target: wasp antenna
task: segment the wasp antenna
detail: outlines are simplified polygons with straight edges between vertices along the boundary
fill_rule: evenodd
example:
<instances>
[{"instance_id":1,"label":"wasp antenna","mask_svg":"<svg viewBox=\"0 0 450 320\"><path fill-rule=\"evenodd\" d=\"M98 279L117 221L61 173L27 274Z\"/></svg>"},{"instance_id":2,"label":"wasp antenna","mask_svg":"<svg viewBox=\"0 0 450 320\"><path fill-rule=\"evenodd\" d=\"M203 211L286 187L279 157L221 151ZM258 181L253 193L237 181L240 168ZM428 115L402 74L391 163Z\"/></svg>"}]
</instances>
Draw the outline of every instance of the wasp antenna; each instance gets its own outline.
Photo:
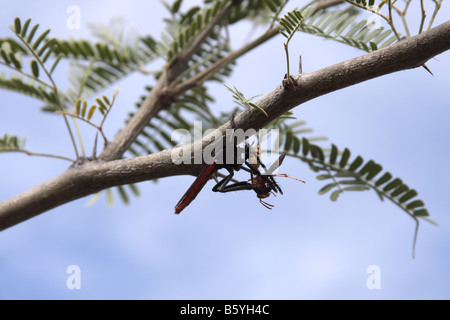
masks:
<instances>
[{"instance_id":1,"label":"wasp antenna","mask_svg":"<svg viewBox=\"0 0 450 320\"><path fill-rule=\"evenodd\" d=\"M306 183L306 182L300 179L295 178L287 175L288 174L277 174L272 176L280 177L284 177L293 179L301 182Z\"/></svg>"}]
</instances>

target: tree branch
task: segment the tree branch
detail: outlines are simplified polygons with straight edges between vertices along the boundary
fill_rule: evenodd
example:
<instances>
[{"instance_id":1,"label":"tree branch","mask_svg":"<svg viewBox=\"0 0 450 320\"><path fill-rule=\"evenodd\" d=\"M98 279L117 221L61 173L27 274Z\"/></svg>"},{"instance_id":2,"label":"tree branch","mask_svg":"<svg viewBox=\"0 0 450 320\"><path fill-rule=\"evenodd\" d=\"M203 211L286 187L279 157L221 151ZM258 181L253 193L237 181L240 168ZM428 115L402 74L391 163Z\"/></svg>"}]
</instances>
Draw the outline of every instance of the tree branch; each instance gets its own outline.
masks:
<instances>
[{"instance_id":1,"label":"tree branch","mask_svg":"<svg viewBox=\"0 0 450 320\"><path fill-rule=\"evenodd\" d=\"M117 135L113 141L109 142L99 157L106 161L119 159L154 116L171 103L165 104L163 94L171 94L172 90L171 86L171 82L179 76L185 69L189 60L198 49L206 38L213 32L215 26L219 24L227 15L233 6L238 5L238 1L231 1L229 5L224 8L217 16L212 19L198 35L177 55L160 76L157 83L143 102L138 110L123 129Z\"/></svg>"},{"instance_id":2,"label":"tree branch","mask_svg":"<svg viewBox=\"0 0 450 320\"><path fill-rule=\"evenodd\" d=\"M244 111L235 118L236 127L244 129L260 129L287 111L305 102L325 94L371 79L394 72L418 67L433 57L445 51L450 49L450 20L432 29L414 37L402 41L386 48L306 74L300 74L294 77L295 85L286 89L281 84L255 104L266 110L269 118L254 108ZM23 193L0 203L0 230L3 230L58 206L110 187L176 175L190 174L195 175L200 171L202 165L173 164L171 158L171 150L165 150L155 154L129 159L109 161L79 161L62 174ZM199 146L206 147L214 133L185 147L188 152ZM222 135L231 124L227 123L218 129Z\"/></svg>"},{"instance_id":3,"label":"tree branch","mask_svg":"<svg viewBox=\"0 0 450 320\"><path fill-rule=\"evenodd\" d=\"M265 110L269 116L269 118L254 108L247 110L235 118L236 126L245 130L252 128L257 129L261 128L291 109L305 102L334 91L362 82L395 72L419 67L435 56L450 49L450 20L428 31L413 37L406 39L388 47L327 67L311 73L303 73L293 77L297 85L285 91L281 85L255 103Z\"/></svg>"}]
</instances>

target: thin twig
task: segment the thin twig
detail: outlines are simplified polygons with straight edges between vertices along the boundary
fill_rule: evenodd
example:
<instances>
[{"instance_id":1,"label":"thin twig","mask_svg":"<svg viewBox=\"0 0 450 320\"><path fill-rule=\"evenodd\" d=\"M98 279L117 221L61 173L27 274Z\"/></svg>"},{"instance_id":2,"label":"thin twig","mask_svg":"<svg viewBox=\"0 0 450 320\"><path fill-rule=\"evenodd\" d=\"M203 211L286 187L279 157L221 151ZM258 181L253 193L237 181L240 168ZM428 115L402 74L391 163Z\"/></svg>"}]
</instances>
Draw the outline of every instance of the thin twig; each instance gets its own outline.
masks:
<instances>
[{"instance_id":1,"label":"thin twig","mask_svg":"<svg viewBox=\"0 0 450 320\"><path fill-rule=\"evenodd\" d=\"M59 100L58 94L58 90L55 82L49 71L46 68L43 62L33 49L29 46L28 42L19 34L16 34L17 36L27 48L31 54L35 57L36 60L42 68L50 81L52 85L52 91L53 89L55 95L58 102L57 106L59 107L61 111L65 111L60 101ZM64 121L67 129L69 133L72 144L77 158L79 157L78 151L72 131L67 118L65 115L63 115Z\"/></svg>"},{"instance_id":2,"label":"thin twig","mask_svg":"<svg viewBox=\"0 0 450 320\"><path fill-rule=\"evenodd\" d=\"M88 124L96 129L102 136L106 144L107 140L108 141L101 127L99 126L98 126L89 120L85 118L74 113L57 111L55 112L57 113L69 116L80 120Z\"/></svg>"},{"instance_id":3,"label":"thin twig","mask_svg":"<svg viewBox=\"0 0 450 320\"><path fill-rule=\"evenodd\" d=\"M185 81L181 84L175 87L174 90L177 94L184 92L201 84L210 77L221 68L232 62L263 43L269 40L274 36L278 35L280 28L272 28L267 31L261 36L248 44L237 50L232 52L209 67L191 78Z\"/></svg>"},{"instance_id":4,"label":"thin twig","mask_svg":"<svg viewBox=\"0 0 450 320\"><path fill-rule=\"evenodd\" d=\"M0 60L0 64L5 66L35 81L39 83L48 88L53 90L53 87L47 83L35 77L35 76L23 71L12 66L4 62L1 62Z\"/></svg>"},{"instance_id":5,"label":"thin twig","mask_svg":"<svg viewBox=\"0 0 450 320\"><path fill-rule=\"evenodd\" d=\"M72 163L76 160L63 156L59 155L43 153L39 152L35 152L29 151L25 149L16 149L14 150L9 150L4 152L18 152L23 153L29 156L38 156L52 158L60 159L68 161Z\"/></svg>"},{"instance_id":6,"label":"thin twig","mask_svg":"<svg viewBox=\"0 0 450 320\"><path fill-rule=\"evenodd\" d=\"M421 20L418 34L422 33L426 17L426 13L423 0L420 1L421 7Z\"/></svg>"},{"instance_id":7,"label":"thin twig","mask_svg":"<svg viewBox=\"0 0 450 320\"><path fill-rule=\"evenodd\" d=\"M433 1L435 4L435 8L434 10L428 26L427 30L430 30L433 24L438 11L439 11L440 8L443 0L433 0Z\"/></svg>"}]
</instances>

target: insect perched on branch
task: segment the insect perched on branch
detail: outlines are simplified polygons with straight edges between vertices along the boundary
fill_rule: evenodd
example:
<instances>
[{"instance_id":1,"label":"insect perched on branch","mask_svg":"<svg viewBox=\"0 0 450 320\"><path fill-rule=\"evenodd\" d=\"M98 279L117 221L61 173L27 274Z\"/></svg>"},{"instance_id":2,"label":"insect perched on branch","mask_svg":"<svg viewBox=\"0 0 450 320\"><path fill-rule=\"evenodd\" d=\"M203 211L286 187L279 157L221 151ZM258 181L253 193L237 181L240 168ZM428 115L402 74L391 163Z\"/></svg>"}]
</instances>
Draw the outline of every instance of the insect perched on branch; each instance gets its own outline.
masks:
<instances>
[{"instance_id":1,"label":"insect perched on branch","mask_svg":"<svg viewBox=\"0 0 450 320\"><path fill-rule=\"evenodd\" d=\"M272 174L281 164L286 156L286 152L283 152L275 163L268 169L259 157L260 151L259 145L257 146L256 151L248 155L255 157L256 161L254 160L246 163L251 170L245 170L251 173L251 178L247 181L243 181L228 185L226 184L232 179L227 177L216 185L212 191L226 193L226 192L246 190L254 190L262 205L268 209L272 209L274 206L268 203L263 200L271 195L275 195L277 193L283 194L282 190L273 177L286 177L305 183L303 180L297 179L284 174ZM259 169L260 165L264 170L263 174Z\"/></svg>"},{"instance_id":2,"label":"insect perched on branch","mask_svg":"<svg viewBox=\"0 0 450 320\"><path fill-rule=\"evenodd\" d=\"M260 149L258 145L255 153L247 143L244 148L235 146L234 159L233 163L219 165L216 160L211 164L204 168L177 204L175 208L175 214L178 214L192 202L207 183L209 179L216 175L219 169L224 168L228 171L228 175L218 182L211 191L224 193L233 191L250 190L254 190L262 205L271 210L273 206L262 200L268 197L272 194L278 193L283 194L282 190L276 182L274 177L287 177L304 183L304 181L299 179L293 178L284 174L272 174L281 164L287 154L283 152L275 163L268 169L260 158ZM239 171L240 169L249 172L252 177L247 181L242 181L229 184L232 181L235 171ZM244 160L240 163L236 160L243 154ZM259 169L260 165L264 170L263 174ZM232 127L234 130L234 122L232 118Z\"/></svg>"}]
</instances>

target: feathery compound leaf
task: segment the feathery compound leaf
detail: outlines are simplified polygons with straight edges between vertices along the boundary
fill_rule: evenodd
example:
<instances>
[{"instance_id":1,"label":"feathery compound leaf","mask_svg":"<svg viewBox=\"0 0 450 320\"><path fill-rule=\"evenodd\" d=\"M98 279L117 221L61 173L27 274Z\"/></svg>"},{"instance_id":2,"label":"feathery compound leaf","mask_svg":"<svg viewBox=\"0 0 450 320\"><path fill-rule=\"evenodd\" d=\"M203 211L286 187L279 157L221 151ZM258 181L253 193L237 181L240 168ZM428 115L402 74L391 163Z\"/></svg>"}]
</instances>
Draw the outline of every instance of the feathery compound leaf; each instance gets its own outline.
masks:
<instances>
[{"instance_id":1,"label":"feathery compound leaf","mask_svg":"<svg viewBox=\"0 0 450 320\"><path fill-rule=\"evenodd\" d=\"M281 34L287 38L287 42L289 42L292 37L295 33L300 27L304 20L304 19L300 11L296 10L287 13L284 17L280 19L280 24L285 30L286 31L281 31Z\"/></svg>"},{"instance_id":2,"label":"feathery compound leaf","mask_svg":"<svg viewBox=\"0 0 450 320\"><path fill-rule=\"evenodd\" d=\"M39 85L37 82L24 82L22 78L15 78L7 79L0 74L0 87L5 89L18 92L32 97L41 100L50 105L58 105L58 98L50 88Z\"/></svg>"},{"instance_id":3,"label":"feathery compound leaf","mask_svg":"<svg viewBox=\"0 0 450 320\"><path fill-rule=\"evenodd\" d=\"M167 61L173 61L178 53L180 53L183 49L189 45L199 32L201 32L206 25L217 16L226 5L228 5L228 1L216 0L211 7L206 7L202 10L197 10L196 7L191 8L189 12L184 17L181 24L176 19L168 21L169 23L169 28L165 36L167 45L164 49L167 57Z\"/></svg>"},{"instance_id":4,"label":"feathery compound leaf","mask_svg":"<svg viewBox=\"0 0 450 320\"><path fill-rule=\"evenodd\" d=\"M365 162L362 157L358 156L350 163L350 150L345 148L338 162L338 149L333 143L330 152L330 157L324 158L318 156L317 149L322 149L318 146L313 144L303 137L302 142L303 152L300 154L288 154L308 164L313 171L318 172L317 179L321 181L328 181L324 186L319 189L318 193L322 195L330 192L330 201L337 201L340 195L347 192L374 190L381 199L388 199L402 209L418 223L417 218L421 218L435 225L436 223L428 219L429 214L422 200L417 199L417 191L404 184L400 178L393 178L389 172L385 172L379 179L374 182L370 181L382 171L382 166L372 160ZM296 137L291 135L288 140L293 141Z\"/></svg>"},{"instance_id":5,"label":"feathery compound leaf","mask_svg":"<svg viewBox=\"0 0 450 320\"><path fill-rule=\"evenodd\" d=\"M91 96L134 72L146 72L144 65L158 57L160 49L155 40L149 36L136 38L130 45L125 39L118 39L116 43L110 43L111 40L103 42L94 43L89 40L57 40L54 46L54 54L60 57L66 57L75 60L71 65L70 73L72 86L69 90L68 94L74 101L82 94L86 97ZM102 29L107 29L104 25Z\"/></svg>"},{"instance_id":6,"label":"feathery compound leaf","mask_svg":"<svg viewBox=\"0 0 450 320\"><path fill-rule=\"evenodd\" d=\"M257 109L263 113L268 118L268 114L260 107L254 103L250 101L261 95L254 96L250 98L245 98L244 93L240 92L235 86L234 89L231 88L226 85L224 85L232 94L233 92L233 98L236 103L241 106L245 108L250 108L252 107Z\"/></svg>"},{"instance_id":7,"label":"feathery compound leaf","mask_svg":"<svg viewBox=\"0 0 450 320\"><path fill-rule=\"evenodd\" d=\"M343 43L364 51L370 52L389 45L398 40L395 35L387 40L385 40L392 32L392 30L386 30L385 32L383 27L375 28L365 19L356 22L357 15L359 14L359 10L332 11L328 10L316 10L313 14L310 6L302 12L305 19L299 28L299 31L306 32L321 37Z\"/></svg>"}]
</instances>

